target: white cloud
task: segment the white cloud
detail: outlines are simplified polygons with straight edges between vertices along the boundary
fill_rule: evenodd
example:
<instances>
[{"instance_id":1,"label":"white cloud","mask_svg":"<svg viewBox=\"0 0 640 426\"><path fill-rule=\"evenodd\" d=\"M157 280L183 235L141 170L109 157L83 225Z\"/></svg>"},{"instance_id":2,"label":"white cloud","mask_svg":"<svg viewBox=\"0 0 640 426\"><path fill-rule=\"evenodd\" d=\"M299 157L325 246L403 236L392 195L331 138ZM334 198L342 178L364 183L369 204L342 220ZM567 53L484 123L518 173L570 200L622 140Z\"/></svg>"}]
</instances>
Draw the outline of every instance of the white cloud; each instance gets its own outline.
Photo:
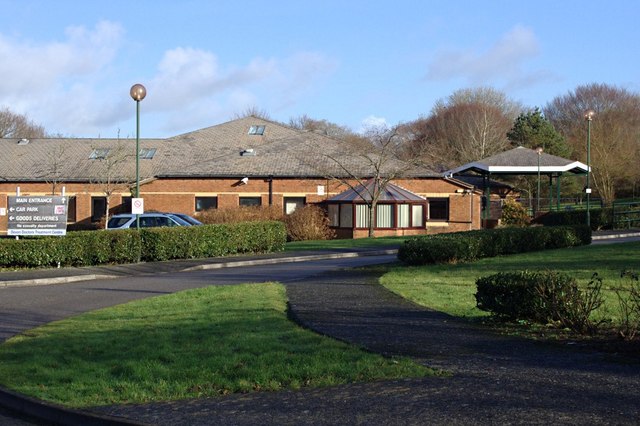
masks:
<instances>
[{"instance_id":1,"label":"white cloud","mask_svg":"<svg viewBox=\"0 0 640 426\"><path fill-rule=\"evenodd\" d=\"M317 52L299 52L286 57L248 58L245 64L222 64L213 51L189 47L177 47L165 51L158 61L155 69L135 68L136 76L130 77L131 62L127 50L123 50L125 30L117 23L102 20L92 28L76 26L66 28L62 40L35 41L0 33L0 107L8 106L12 111L26 115L49 131L74 136L114 136L119 129L123 136L131 134L134 106L127 92L132 83L141 82L147 87L148 94L144 101L143 110L146 127L155 126L153 137L161 131L168 135L214 124L250 107L257 107L271 113L292 105L318 86L318 82L335 70L336 62Z\"/></svg>"},{"instance_id":2,"label":"white cloud","mask_svg":"<svg viewBox=\"0 0 640 426\"><path fill-rule=\"evenodd\" d=\"M147 109L167 115L164 130L168 132L178 131L188 125L193 126L213 124L214 119L227 119L235 113L241 112L252 106L272 112L295 103L323 77L333 72L336 66L335 62L316 52L302 52L282 59L274 58L254 58L244 66L236 66L222 67L214 54L200 49L184 48L176 48L166 52L158 66L158 73L147 86L150 94Z\"/></svg>"},{"instance_id":3,"label":"white cloud","mask_svg":"<svg viewBox=\"0 0 640 426\"><path fill-rule=\"evenodd\" d=\"M0 34L0 73L3 77L0 81L0 105L9 107L12 111L24 114L45 127L48 131L60 131L64 129L80 129L93 126L102 115L101 108L97 108L95 82L113 60L122 42L124 31L119 24L106 21L101 21L92 29L81 27L70 27L65 30L66 39L61 41L52 41L40 44L24 40L17 40Z\"/></svg>"},{"instance_id":4,"label":"white cloud","mask_svg":"<svg viewBox=\"0 0 640 426\"><path fill-rule=\"evenodd\" d=\"M427 79L432 80L447 80L459 78L467 79L471 85L484 85L493 82L500 82L509 87L516 87L524 83L533 84L552 78L551 73L546 71L526 71L525 63L540 55L540 49L538 41L533 31L529 28L519 25L507 33L485 52L478 52L471 50L452 50L439 52L428 68Z\"/></svg>"},{"instance_id":5,"label":"white cloud","mask_svg":"<svg viewBox=\"0 0 640 426\"><path fill-rule=\"evenodd\" d=\"M382 117L378 117L374 115L370 115L362 120L361 127L358 132L362 134L369 130L374 129L381 129L389 127L387 119Z\"/></svg>"}]
</instances>

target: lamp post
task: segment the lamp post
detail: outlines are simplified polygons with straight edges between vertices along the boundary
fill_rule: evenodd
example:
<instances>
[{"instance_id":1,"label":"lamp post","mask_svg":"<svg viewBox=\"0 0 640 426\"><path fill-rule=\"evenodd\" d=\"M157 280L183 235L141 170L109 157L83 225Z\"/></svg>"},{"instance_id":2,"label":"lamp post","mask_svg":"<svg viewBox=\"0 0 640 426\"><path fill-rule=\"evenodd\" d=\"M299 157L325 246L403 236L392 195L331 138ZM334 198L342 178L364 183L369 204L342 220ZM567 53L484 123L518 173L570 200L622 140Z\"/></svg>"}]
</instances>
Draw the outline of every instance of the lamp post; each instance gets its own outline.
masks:
<instances>
[{"instance_id":1,"label":"lamp post","mask_svg":"<svg viewBox=\"0 0 640 426\"><path fill-rule=\"evenodd\" d=\"M540 161L543 151L543 147L540 146L536 148L537 155L538 153L537 160L537 195L536 214L539 214L540 210L540 202L541 180Z\"/></svg>"},{"instance_id":2,"label":"lamp post","mask_svg":"<svg viewBox=\"0 0 640 426\"><path fill-rule=\"evenodd\" d=\"M139 123L140 101L144 99L146 95L146 88L141 84L134 84L130 90L130 95L136 103L136 198L140 198L139 165L139 140L140 128ZM136 214L136 227L139 231L139 216L140 215Z\"/></svg>"},{"instance_id":3,"label":"lamp post","mask_svg":"<svg viewBox=\"0 0 640 426\"><path fill-rule=\"evenodd\" d=\"M585 186L587 208L586 221L587 226L590 227L590 197L591 193L590 182L590 149L591 129L591 125L592 119L595 113L593 110L590 110L585 113L585 118L587 121L587 169L586 188Z\"/></svg>"}]
</instances>

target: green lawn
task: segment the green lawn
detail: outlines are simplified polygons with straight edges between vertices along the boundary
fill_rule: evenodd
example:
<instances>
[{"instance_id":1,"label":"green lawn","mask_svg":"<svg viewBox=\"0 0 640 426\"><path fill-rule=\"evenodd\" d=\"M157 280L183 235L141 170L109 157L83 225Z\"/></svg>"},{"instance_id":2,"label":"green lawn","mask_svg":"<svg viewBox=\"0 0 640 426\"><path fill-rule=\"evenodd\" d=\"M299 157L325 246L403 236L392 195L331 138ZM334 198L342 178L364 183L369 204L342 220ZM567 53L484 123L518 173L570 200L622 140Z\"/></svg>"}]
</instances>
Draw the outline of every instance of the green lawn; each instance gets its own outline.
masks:
<instances>
[{"instance_id":1,"label":"green lawn","mask_svg":"<svg viewBox=\"0 0 640 426\"><path fill-rule=\"evenodd\" d=\"M585 246L484 259L474 262L451 265L433 265L418 267L397 267L381 277L381 283L387 288L421 305L457 316L473 319L480 319L488 314L475 307L475 282L478 277L485 276L500 272L528 270L553 270L565 272L575 277L582 284L586 284L595 271L603 278L603 286L606 304L596 314L602 318L617 319L617 299L613 289L628 286L629 280L620 278L621 271L628 269L640 272L640 242L618 244Z\"/></svg>"},{"instance_id":2,"label":"green lawn","mask_svg":"<svg viewBox=\"0 0 640 426\"><path fill-rule=\"evenodd\" d=\"M288 242L285 246L285 251L312 250L333 249L356 248L373 248L380 247L399 246L407 239L412 237L381 237L377 238L342 239L332 240L325 240L303 241Z\"/></svg>"},{"instance_id":3,"label":"green lawn","mask_svg":"<svg viewBox=\"0 0 640 426\"><path fill-rule=\"evenodd\" d=\"M285 289L278 283L203 288L134 302L85 314L31 330L0 345L0 384L24 394L74 407L208 397L232 393L334 385L352 382L431 375L433 371L402 358L389 359L319 335L299 327L287 319Z\"/></svg>"}]
</instances>

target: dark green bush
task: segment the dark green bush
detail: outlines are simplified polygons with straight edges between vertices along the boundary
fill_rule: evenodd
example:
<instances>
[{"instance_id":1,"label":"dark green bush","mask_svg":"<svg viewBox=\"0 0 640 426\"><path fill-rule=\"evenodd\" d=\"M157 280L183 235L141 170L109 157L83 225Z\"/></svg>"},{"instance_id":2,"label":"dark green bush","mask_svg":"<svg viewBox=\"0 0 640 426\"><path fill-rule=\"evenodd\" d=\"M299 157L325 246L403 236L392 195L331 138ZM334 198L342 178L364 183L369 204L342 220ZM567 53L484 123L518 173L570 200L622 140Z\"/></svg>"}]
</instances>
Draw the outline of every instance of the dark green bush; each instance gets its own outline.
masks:
<instances>
[{"instance_id":1,"label":"dark green bush","mask_svg":"<svg viewBox=\"0 0 640 426\"><path fill-rule=\"evenodd\" d=\"M545 324L553 322L560 322L561 326L582 334L594 332L598 325L590 320L591 313L602 305L603 299L601 293L602 282L595 273L586 289L581 290L574 278L562 273L551 271L535 272L523 271L517 272L500 273L480 278L476 281L477 291L476 296L477 308L491 313L498 318L505 320L525 320L537 323Z\"/></svg>"},{"instance_id":2,"label":"dark green bush","mask_svg":"<svg viewBox=\"0 0 640 426\"><path fill-rule=\"evenodd\" d=\"M150 261L211 257L245 253L263 253L283 250L286 239L286 231L283 222L251 222L243 223L167 228L149 228L138 231L134 229L113 231L87 231L69 232L65 237L24 238L19 240L9 239L0 240L0 266L13 267L85 266L103 264L134 263L141 260Z\"/></svg>"},{"instance_id":3,"label":"dark green bush","mask_svg":"<svg viewBox=\"0 0 640 426\"><path fill-rule=\"evenodd\" d=\"M532 223L548 226L561 226L582 225L586 224L586 210L568 210L570 211L552 212L548 212L534 219ZM613 209L609 207L603 208L590 209L590 222L592 230L611 229L613 220Z\"/></svg>"},{"instance_id":4,"label":"dark green bush","mask_svg":"<svg viewBox=\"0 0 640 426\"><path fill-rule=\"evenodd\" d=\"M540 323L547 323L554 320L552 311L538 292L538 288L552 288L558 291L572 291L577 286L574 279L566 275L553 272L536 272L525 271L517 272L500 273L480 278L476 281L477 293L475 294L477 306L481 310L489 312L498 317L505 320L528 320Z\"/></svg>"},{"instance_id":5,"label":"dark green bush","mask_svg":"<svg viewBox=\"0 0 640 426\"><path fill-rule=\"evenodd\" d=\"M463 261L471 261L482 258L510 254L591 244L591 232L587 226L581 226L543 227L515 228L504 228L483 230L415 237L407 240L399 249L398 258L407 264L418 265L436 263L451 263Z\"/></svg>"}]
</instances>

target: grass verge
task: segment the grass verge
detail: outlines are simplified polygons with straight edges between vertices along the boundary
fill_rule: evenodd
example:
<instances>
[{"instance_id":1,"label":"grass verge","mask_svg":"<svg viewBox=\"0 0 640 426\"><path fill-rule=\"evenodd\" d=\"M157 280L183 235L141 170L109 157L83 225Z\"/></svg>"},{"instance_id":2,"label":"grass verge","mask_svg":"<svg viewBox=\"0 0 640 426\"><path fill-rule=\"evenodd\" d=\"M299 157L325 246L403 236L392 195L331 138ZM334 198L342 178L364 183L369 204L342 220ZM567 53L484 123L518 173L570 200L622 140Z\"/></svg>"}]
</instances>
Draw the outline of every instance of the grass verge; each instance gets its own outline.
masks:
<instances>
[{"instance_id":1,"label":"grass verge","mask_svg":"<svg viewBox=\"0 0 640 426\"><path fill-rule=\"evenodd\" d=\"M586 284L596 271L603 280L603 293L605 297L605 303L596 313L598 317L610 319L614 322L618 320L617 299L614 290L628 285L629 281L620 277L620 272L626 269L640 271L640 242L586 246L483 259L475 262L447 265L431 265L419 267L397 267L381 277L381 284L392 291L421 305L456 316L477 320L485 318L488 314L476 308L475 297L476 288L475 280L480 277L502 272L529 270L552 270L564 272L576 278L580 284Z\"/></svg>"},{"instance_id":2,"label":"grass verge","mask_svg":"<svg viewBox=\"0 0 640 426\"><path fill-rule=\"evenodd\" d=\"M350 382L432 375L434 371L403 358L389 359L319 335L299 327L287 319L285 289L279 283L203 288L134 302L85 314L31 330L0 345L0 382L3 386L33 397L75 407L171 400L222 395L230 393L336 385Z\"/></svg>"},{"instance_id":3,"label":"grass verge","mask_svg":"<svg viewBox=\"0 0 640 426\"><path fill-rule=\"evenodd\" d=\"M285 251L312 250L337 249L356 248L378 248L394 246L399 246L407 239L412 237L377 237L375 238L341 239L331 240L297 241L288 242L285 246Z\"/></svg>"}]
</instances>

